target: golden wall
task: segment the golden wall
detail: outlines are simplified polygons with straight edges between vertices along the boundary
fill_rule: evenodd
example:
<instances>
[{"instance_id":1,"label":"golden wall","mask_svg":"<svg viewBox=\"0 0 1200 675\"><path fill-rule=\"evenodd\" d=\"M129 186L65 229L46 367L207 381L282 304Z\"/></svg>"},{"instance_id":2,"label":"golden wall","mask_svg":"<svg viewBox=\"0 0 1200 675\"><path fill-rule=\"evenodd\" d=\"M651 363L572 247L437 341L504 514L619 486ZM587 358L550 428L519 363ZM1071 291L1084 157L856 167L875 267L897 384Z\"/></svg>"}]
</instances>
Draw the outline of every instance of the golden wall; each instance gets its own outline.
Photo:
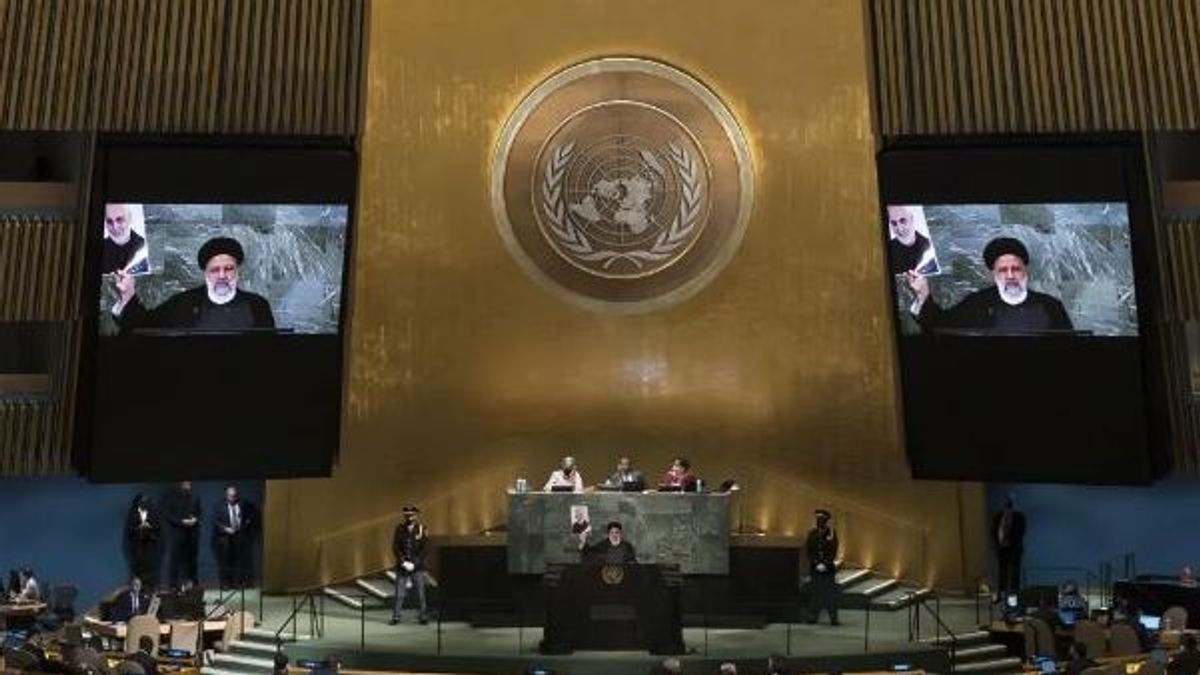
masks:
<instances>
[{"instance_id":1,"label":"golden wall","mask_svg":"<svg viewBox=\"0 0 1200 675\"><path fill-rule=\"evenodd\" d=\"M956 587L976 578L984 568L981 487L910 480L901 442L891 322L877 219L866 15L861 2L814 0L689 0L528 0L488 3L471 0L387 0L369 6L367 82L343 442L339 463L331 479L270 482L267 499L266 581L271 587L301 588L353 576L389 565L390 534L404 503L420 504L435 534L472 534L505 522L505 487L518 475L539 483L565 452L577 456L589 483L611 470L617 453L628 453L653 476L681 453L712 483L734 476L745 487L736 510L738 525L781 535L803 534L815 506L831 506L840 522L847 558L915 579ZM739 118L751 142L756 174L755 207L741 248L720 277L690 300L669 309L638 316L598 315L563 302L525 276L501 242L489 208L488 166L499 129L522 96L548 75L572 63L609 54L661 59L693 74L718 93Z\"/></svg>"}]
</instances>

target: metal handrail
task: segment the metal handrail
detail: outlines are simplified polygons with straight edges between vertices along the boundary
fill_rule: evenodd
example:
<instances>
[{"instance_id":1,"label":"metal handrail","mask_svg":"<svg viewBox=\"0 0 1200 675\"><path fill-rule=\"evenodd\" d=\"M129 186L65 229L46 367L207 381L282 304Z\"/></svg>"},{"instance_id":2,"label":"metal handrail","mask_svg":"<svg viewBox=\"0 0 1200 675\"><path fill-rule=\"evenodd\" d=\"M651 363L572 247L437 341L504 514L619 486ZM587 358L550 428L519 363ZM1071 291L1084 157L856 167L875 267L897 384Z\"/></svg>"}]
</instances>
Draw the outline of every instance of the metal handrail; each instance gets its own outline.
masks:
<instances>
[{"instance_id":1,"label":"metal handrail","mask_svg":"<svg viewBox=\"0 0 1200 675\"><path fill-rule=\"evenodd\" d=\"M227 596L224 589L218 590L218 597L214 603L212 609L205 613L198 625L195 657L197 665L202 665L203 652L204 628L206 623L217 615L218 611L228 609L225 602L241 592L242 604L241 611L244 611L244 588L231 588Z\"/></svg>"},{"instance_id":2,"label":"metal handrail","mask_svg":"<svg viewBox=\"0 0 1200 675\"><path fill-rule=\"evenodd\" d=\"M911 601L909 615L909 638L910 642L914 641L914 625L915 627L915 639L920 640L920 610L925 609L933 618L935 622L935 640L941 642L941 631L945 632L949 639L949 651L950 665L952 670L956 663L956 657L958 636L942 618L940 610L940 597L935 592L922 597L915 591L908 594ZM935 607L931 608L927 605L930 599L934 600Z\"/></svg>"},{"instance_id":3,"label":"metal handrail","mask_svg":"<svg viewBox=\"0 0 1200 675\"><path fill-rule=\"evenodd\" d=\"M298 637L298 626L300 613L307 605L309 612L310 634L314 637L322 637L324 616L322 600L322 609L318 610L317 594L311 592L303 593L303 597L298 603L296 594L292 596L293 608L291 613L280 626L275 633L275 642L277 651L282 651L283 634L290 624L292 631L292 640L296 641Z\"/></svg>"}]
</instances>

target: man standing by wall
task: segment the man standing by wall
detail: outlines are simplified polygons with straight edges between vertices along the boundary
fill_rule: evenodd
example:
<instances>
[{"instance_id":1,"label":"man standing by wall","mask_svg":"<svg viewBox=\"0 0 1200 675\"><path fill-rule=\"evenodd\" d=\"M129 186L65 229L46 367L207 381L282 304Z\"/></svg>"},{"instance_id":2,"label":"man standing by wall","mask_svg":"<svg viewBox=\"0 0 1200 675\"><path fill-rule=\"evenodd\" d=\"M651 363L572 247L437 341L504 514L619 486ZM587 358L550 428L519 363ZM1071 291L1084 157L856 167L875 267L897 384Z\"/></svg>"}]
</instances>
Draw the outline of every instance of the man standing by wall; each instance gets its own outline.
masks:
<instances>
[{"instance_id":1,"label":"man standing by wall","mask_svg":"<svg viewBox=\"0 0 1200 675\"><path fill-rule=\"evenodd\" d=\"M225 500L216 508L214 530L215 546L219 569L221 588L236 588L246 583L249 564L250 541L248 535L252 515L246 505L241 501L237 488L229 484L225 489Z\"/></svg>"},{"instance_id":2,"label":"man standing by wall","mask_svg":"<svg viewBox=\"0 0 1200 675\"><path fill-rule=\"evenodd\" d=\"M830 618L831 625L839 625L837 609L838 599L838 590L836 580L836 562L839 544L836 533L832 527L830 512L824 509L815 510L816 525L808 534L806 540L806 551L810 564L810 588L811 592L809 622L816 623L819 619L821 610L825 608Z\"/></svg>"},{"instance_id":3,"label":"man standing by wall","mask_svg":"<svg viewBox=\"0 0 1200 675\"><path fill-rule=\"evenodd\" d=\"M424 556L426 535L424 526L419 519L419 509L413 505L402 508L403 520L396 528L393 540L393 551L396 562L396 570L395 603L390 625L395 625L400 622L403 604L408 590L415 586L419 605L419 623L427 624L427 612L425 590Z\"/></svg>"},{"instance_id":4,"label":"man standing by wall","mask_svg":"<svg viewBox=\"0 0 1200 675\"><path fill-rule=\"evenodd\" d=\"M193 493L191 481L183 481L167 495L165 506L166 518L169 525L169 546L168 581L171 589L179 589L182 583L194 585L198 582L197 565L201 507L199 498Z\"/></svg>"},{"instance_id":5,"label":"man standing by wall","mask_svg":"<svg viewBox=\"0 0 1200 675\"><path fill-rule=\"evenodd\" d=\"M997 583L997 601L1002 600L1007 594L1019 591L1024 538L1026 530L1026 522L1025 515L1015 508L1014 499L1010 494L1002 509L994 515L991 531L996 548L998 566Z\"/></svg>"}]
</instances>

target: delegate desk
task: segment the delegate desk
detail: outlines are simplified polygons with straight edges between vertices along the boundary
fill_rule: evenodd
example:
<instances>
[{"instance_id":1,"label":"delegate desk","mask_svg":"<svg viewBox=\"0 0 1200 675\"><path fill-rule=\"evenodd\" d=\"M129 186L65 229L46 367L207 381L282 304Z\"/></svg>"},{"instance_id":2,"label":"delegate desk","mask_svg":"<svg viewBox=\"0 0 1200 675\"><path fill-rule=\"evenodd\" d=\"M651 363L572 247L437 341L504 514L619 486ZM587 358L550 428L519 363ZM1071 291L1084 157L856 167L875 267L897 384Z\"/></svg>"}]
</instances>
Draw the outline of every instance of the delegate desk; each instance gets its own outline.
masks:
<instances>
[{"instance_id":1,"label":"delegate desk","mask_svg":"<svg viewBox=\"0 0 1200 675\"><path fill-rule=\"evenodd\" d=\"M546 619L541 651L545 654L568 654L577 649L602 650L643 649L655 654L679 654L684 652L679 595L680 578L678 572L655 565L616 565L590 561L585 563L553 567L543 576L547 591Z\"/></svg>"},{"instance_id":2,"label":"delegate desk","mask_svg":"<svg viewBox=\"0 0 1200 675\"><path fill-rule=\"evenodd\" d=\"M1185 586L1174 582L1164 581L1114 581L1113 588L1114 598L1125 599L1130 607L1150 616L1162 616L1166 609L1173 606L1184 607L1188 613L1188 629L1200 628L1200 586Z\"/></svg>"},{"instance_id":3,"label":"delegate desk","mask_svg":"<svg viewBox=\"0 0 1200 675\"><path fill-rule=\"evenodd\" d=\"M10 625L18 625L24 623L30 623L47 608L47 604L43 602L30 603L0 604L0 630L7 630Z\"/></svg>"},{"instance_id":4,"label":"delegate desk","mask_svg":"<svg viewBox=\"0 0 1200 675\"><path fill-rule=\"evenodd\" d=\"M549 566L579 563L578 537L572 531L571 507L586 506L594 542L605 536L604 527L610 521L622 522L625 539L635 547L638 562L677 565L683 574L727 575L729 569L730 495L726 493L593 492L583 493L510 492L507 532L508 572L514 574L543 574Z\"/></svg>"},{"instance_id":5,"label":"delegate desk","mask_svg":"<svg viewBox=\"0 0 1200 675\"><path fill-rule=\"evenodd\" d=\"M91 616L85 616L84 621L85 626L96 635L123 642L125 640L128 628L126 623L103 621ZM224 633L226 626L226 620L222 618L218 620L211 620L204 622L203 631L206 635L215 634L219 635ZM166 637L171 633L171 622L160 622L159 628L160 636Z\"/></svg>"}]
</instances>

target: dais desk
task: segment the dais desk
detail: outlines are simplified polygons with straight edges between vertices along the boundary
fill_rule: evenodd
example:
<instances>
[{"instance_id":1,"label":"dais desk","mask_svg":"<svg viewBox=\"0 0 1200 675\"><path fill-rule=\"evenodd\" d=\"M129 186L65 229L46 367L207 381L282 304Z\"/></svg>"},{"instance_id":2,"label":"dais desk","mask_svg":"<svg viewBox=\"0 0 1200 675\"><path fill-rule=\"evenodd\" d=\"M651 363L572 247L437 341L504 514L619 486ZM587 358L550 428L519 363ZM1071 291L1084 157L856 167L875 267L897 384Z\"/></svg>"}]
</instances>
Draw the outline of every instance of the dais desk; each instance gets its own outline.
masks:
<instances>
[{"instance_id":1,"label":"dais desk","mask_svg":"<svg viewBox=\"0 0 1200 675\"><path fill-rule=\"evenodd\" d=\"M507 537L508 572L514 574L543 574L548 565L579 563L578 537L572 531L572 507L586 506L592 530L590 541L595 542L605 536L605 526L610 520L622 523L625 539L635 547L638 563L678 565L682 574L726 575L729 570L730 497L728 493L593 492L583 493L510 492Z\"/></svg>"}]
</instances>

